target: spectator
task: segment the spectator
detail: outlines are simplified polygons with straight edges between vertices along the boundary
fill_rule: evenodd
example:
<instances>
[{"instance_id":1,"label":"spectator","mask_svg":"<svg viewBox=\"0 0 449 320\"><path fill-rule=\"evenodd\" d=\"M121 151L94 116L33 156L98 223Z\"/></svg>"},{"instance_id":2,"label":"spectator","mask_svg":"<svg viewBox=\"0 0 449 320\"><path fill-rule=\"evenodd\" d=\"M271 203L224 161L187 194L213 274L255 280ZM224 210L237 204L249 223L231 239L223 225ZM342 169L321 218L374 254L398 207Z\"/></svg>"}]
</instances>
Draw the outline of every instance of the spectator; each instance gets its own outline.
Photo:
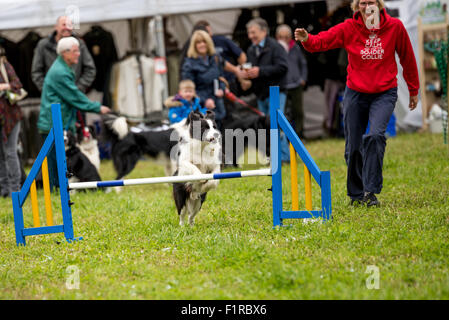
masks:
<instances>
[{"instance_id":1,"label":"spectator","mask_svg":"<svg viewBox=\"0 0 449 320\"><path fill-rule=\"evenodd\" d=\"M201 104L208 109L212 109L215 113L215 118L218 126L220 126L222 120L226 117L226 112L223 99L226 87L223 70L224 66L224 62L222 58L216 54L214 46L211 38L206 31L198 30L193 33L185 61L181 68L182 79L190 79L195 83L197 94L201 100Z\"/></svg>"},{"instance_id":2,"label":"spectator","mask_svg":"<svg viewBox=\"0 0 449 320\"><path fill-rule=\"evenodd\" d=\"M204 25L203 21L199 21L194 25L192 30L191 35L184 44L180 54L180 77L182 77L182 66L184 63L187 56L188 49L189 49L192 36L195 31L199 30L207 32L206 26Z\"/></svg>"},{"instance_id":3,"label":"spectator","mask_svg":"<svg viewBox=\"0 0 449 320\"><path fill-rule=\"evenodd\" d=\"M286 113L291 113L294 126L296 132L299 137L303 138L303 125L304 121L303 100L303 89L306 84L307 77L308 75L307 62L303 54L301 49L292 38L292 31L290 27L284 24L279 26L276 31L276 37L277 39L287 52L288 66L286 85L287 92L286 107Z\"/></svg>"},{"instance_id":4,"label":"spectator","mask_svg":"<svg viewBox=\"0 0 449 320\"><path fill-rule=\"evenodd\" d=\"M209 23L205 20L201 20L196 22L193 28L192 34L198 30L206 31L211 37L214 44L215 50L224 60L224 78L227 80L231 90L237 91L236 78L241 82L245 82L242 78L242 73L240 68L234 64L237 63L241 65L247 61L246 55L233 41L223 36L212 34L212 30ZM190 43L191 37L185 43L181 52L180 65L182 66L184 63Z\"/></svg>"},{"instance_id":5,"label":"spectator","mask_svg":"<svg viewBox=\"0 0 449 320\"><path fill-rule=\"evenodd\" d=\"M351 205L362 203L368 206L378 206L379 202L375 194L381 193L383 179L382 171L386 142L385 132L397 100L397 74L398 70L395 55L398 54L410 95L409 109L415 109L418 101L419 80L416 60L407 31L400 20L389 16L386 11L383 0L353 0L352 7L354 14L352 18L316 35L311 35L303 28L295 29L295 39L302 42L305 49L311 52L325 51L337 48L345 48L348 53L348 73L343 103L344 108L345 158L348 167L347 178L347 194L351 199ZM370 125L369 133L365 133L369 121Z\"/></svg>"},{"instance_id":6,"label":"spectator","mask_svg":"<svg viewBox=\"0 0 449 320\"><path fill-rule=\"evenodd\" d=\"M0 130L1 134L0 139L0 185L2 197L11 197L11 192L15 192L20 190L21 175L20 162L17 151L19 131L20 131L20 121L22 118L21 108L13 101L11 102L8 96L11 93L19 94L22 85L12 66L6 59L6 54L4 48L0 46Z\"/></svg>"},{"instance_id":7,"label":"spectator","mask_svg":"<svg viewBox=\"0 0 449 320\"><path fill-rule=\"evenodd\" d=\"M60 103L63 126L64 130L70 130L75 132L76 110L81 110L87 112L102 113L102 114L110 112L109 108L100 104L100 102L92 102L86 96L75 84L75 74L72 68L73 65L77 64L80 56L80 43L75 37L66 37L58 41L57 50L58 57L48 71L45 77L41 99L40 113L37 125L43 143L52 127L51 103ZM58 186L56 160L54 147L48 156L48 161L50 181L51 186Z\"/></svg>"},{"instance_id":8,"label":"spectator","mask_svg":"<svg viewBox=\"0 0 449 320\"><path fill-rule=\"evenodd\" d=\"M173 97L169 97L164 103L167 108L169 108L169 112L168 115L170 123L175 123L179 122L188 117L189 113L193 111L197 110L206 115L207 108L203 108L200 104L200 99L196 95L195 89L195 85L193 81L187 79L183 80L179 83L179 89L178 94Z\"/></svg>"},{"instance_id":9,"label":"spectator","mask_svg":"<svg viewBox=\"0 0 449 320\"><path fill-rule=\"evenodd\" d=\"M196 24L201 23L205 26L206 30L212 38L216 49L216 52L222 56L225 60L227 62L232 65L242 65L247 62L247 58L246 53L231 40L223 35L214 35L211 28L210 24L206 21L201 21ZM225 64L225 70L224 75L230 86L230 90L236 94L239 92L238 86L237 79L234 73L226 70L227 68Z\"/></svg>"},{"instance_id":10,"label":"spectator","mask_svg":"<svg viewBox=\"0 0 449 320\"><path fill-rule=\"evenodd\" d=\"M276 40L268 36L268 25L264 19L256 18L249 21L247 25L246 24L248 36L252 43L247 52L248 61L252 66L244 72L246 78L251 80L253 90L257 97L258 108L266 114L269 114L269 86L280 86L280 109L284 113L286 98L286 75L288 70L287 53ZM289 149L286 137L282 134L281 139L282 161L289 162Z\"/></svg>"},{"instance_id":11,"label":"spectator","mask_svg":"<svg viewBox=\"0 0 449 320\"><path fill-rule=\"evenodd\" d=\"M60 39L71 36L77 38L80 43L80 54L79 63L74 64L71 68L75 71L75 81L76 85L84 94L95 79L96 71L94 61L87 47L83 41L74 35L72 22L69 17L64 16L60 16L57 20L55 27L55 31L47 37L38 42L33 59L31 71L32 80L40 91L42 91L44 83L44 79L46 74L56 59L58 55L56 51L57 44Z\"/></svg>"}]
</instances>

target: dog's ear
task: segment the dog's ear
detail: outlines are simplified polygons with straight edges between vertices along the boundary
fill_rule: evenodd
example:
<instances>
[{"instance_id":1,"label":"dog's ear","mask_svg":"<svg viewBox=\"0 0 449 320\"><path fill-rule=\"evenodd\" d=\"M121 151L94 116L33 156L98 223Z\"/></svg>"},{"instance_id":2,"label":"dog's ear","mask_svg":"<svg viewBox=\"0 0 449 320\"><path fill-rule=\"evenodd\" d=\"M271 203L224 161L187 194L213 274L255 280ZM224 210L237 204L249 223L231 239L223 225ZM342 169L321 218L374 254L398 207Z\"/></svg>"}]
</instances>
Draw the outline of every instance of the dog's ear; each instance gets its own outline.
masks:
<instances>
[{"instance_id":1,"label":"dog's ear","mask_svg":"<svg viewBox=\"0 0 449 320\"><path fill-rule=\"evenodd\" d=\"M65 137L67 137L67 146L71 146L69 147L75 146L76 142L77 142L76 135L72 132L68 130L66 131L65 132Z\"/></svg>"},{"instance_id":2,"label":"dog's ear","mask_svg":"<svg viewBox=\"0 0 449 320\"><path fill-rule=\"evenodd\" d=\"M215 113L213 111L209 110L207 110L206 113L205 118L210 120L215 121Z\"/></svg>"},{"instance_id":3,"label":"dog's ear","mask_svg":"<svg viewBox=\"0 0 449 320\"><path fill-rule=\"evenodd\" d=\"M189 114L187 121L187 125L188 124L193 121L197 121L201 119L202 115L200 113L193 111Z\"/></svg>"}]
</instances>

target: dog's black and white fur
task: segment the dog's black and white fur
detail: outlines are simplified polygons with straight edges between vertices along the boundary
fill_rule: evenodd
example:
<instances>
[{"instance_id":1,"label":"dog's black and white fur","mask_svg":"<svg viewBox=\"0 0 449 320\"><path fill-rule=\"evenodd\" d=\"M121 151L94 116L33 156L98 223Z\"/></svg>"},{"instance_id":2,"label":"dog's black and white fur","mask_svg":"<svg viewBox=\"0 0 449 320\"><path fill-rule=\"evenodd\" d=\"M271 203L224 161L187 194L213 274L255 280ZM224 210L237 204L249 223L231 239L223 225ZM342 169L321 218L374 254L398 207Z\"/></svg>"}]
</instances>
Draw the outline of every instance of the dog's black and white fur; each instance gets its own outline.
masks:
<instances>
[{"instance_id":1,"label":"dog's black and white fur","mask_svg":"<svg viewBox=\"0 0 449 320\"><path fill-rule=\"evenodd\" d=\"M169 160L171 149L177 144L178 136L178 129L182 125L174 126L164 130L145 131L137 132L129 131L126 119L111 113L102 116L102 139L111 143L111 155L114 167L117 173L116 180L120 180L132 171L141 157L146 155L156 159L161 153L167 158L166 165L166 171L167 175L173 175L175 165Z\"/></svg>"},{"instance_id":2,"label":"dog's black and white fur","mask_svg":"<svg viewBox=\"0 0 449 320\"><path fill-rule=\"evenodd\" d=\"M185 130L181 132L178 145L178 150L177 169L174 175L184 176L185 175L197 175L211 173L219 173L221 168L221 135L216 126L214 113L208 110L205 116L198 112L191 112L188 117L185 123ZM202 204L206 199L207 192L218 187L219 180L207 180L173 184L173 194L181 226L185 224L187 216L189 224L193 225L196 214L200 211Z\"/></svg>"},{"instance_id":3,"label":"dog's black and white fur","mask_svg":"<svg viewBox=\"0 0 449 320\"><path fill-rule=\"evenodd\" d=\"M81 150L77 142L77 138L72 132L68 131L64 131L64 139L66 156L67 164L67 171L73 175L69 180L69 182L74 182L78 181L82 182L93 181L101 181L101 179L97 169L93 163L89 159Z\"/></svg>"},{"instance_id":4,"label":"dog's black and white fur","mask_svg":"<svg viewBox=\"0 0 449 320\"><path fill-rule=\"evenodd\" d=\"M77 144L83 154L88 158L90 162L94 165L98 172L100 171L100 154L95 130L93 126L89 125L90 126L81 127L81 126L77 128Z\"/></svg>"}]
</instances>

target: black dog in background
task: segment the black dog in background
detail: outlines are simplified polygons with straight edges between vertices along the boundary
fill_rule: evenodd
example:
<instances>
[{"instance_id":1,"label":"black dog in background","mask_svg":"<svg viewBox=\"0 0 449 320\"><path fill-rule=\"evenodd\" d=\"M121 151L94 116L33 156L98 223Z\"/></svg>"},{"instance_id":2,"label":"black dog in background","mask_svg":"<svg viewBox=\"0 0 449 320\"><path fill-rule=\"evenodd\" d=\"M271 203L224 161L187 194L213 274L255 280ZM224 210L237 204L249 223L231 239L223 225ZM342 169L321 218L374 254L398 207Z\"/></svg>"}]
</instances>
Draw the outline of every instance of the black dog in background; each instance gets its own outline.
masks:
<instances>
[{"instance_id":1,"label":"black dog in background","mask_svg":"<svg viewBox=\"0 0 449 320\"><path fill-rule=\"evenodd\" d=\"M177 144L178 136L173 132L177 129L173 127L158 130L140 131L138 132L130 131L125 118L111 113L102 116L102 140L111 143L111 155L114 167L117 173L116 180L120 180L132 171L143 154L155 159L162 153L166 158L166 175L173 175L173 164L171 163L170 156L171 149Z\"/></svg>"},{"instance_id":2,"label":"black dog in background","mask_svg":"<svg viewBox=\"0 0 449 320\"><path fill-rule=\"evenodd\" d=\"M227 100L227 115L223 122L221 133L222 133L222 149L224 158L223 164L238 167L238 159L243 154L245 149L249 147L257 148L265 157L270 157L270 119L268 115L258 114L244 106L243 106L238 103L232 103ZM248 130L253 130L256 138L252 145L248 139L244 139L244 143L243 146L237 146L237 138L235 134L237 133L236 129L241 129L244 133ZM232 154L229 154L228 146L232 143ZM260 140L261 136L265 135L265 139Z\"/></svg>"}]
</instances>

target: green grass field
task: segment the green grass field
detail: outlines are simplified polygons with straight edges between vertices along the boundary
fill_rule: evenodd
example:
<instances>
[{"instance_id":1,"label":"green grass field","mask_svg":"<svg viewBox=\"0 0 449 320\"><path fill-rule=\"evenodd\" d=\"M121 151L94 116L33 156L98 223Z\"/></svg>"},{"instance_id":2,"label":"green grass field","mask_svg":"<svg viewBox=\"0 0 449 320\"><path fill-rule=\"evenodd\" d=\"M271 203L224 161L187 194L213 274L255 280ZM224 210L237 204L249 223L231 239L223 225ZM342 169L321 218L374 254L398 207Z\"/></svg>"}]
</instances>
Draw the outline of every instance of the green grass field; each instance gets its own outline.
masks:
<instances>
[{"instance_id":1,"label":"green grass field","mask_svg":"<svg viewBox=\"0 0 449 320\"><path fill-rule=\"evenodd\" d=\"M381 208L350 207L346 192L346 166L343 158L344 140L327 140L310 142L306 146L320 169L331 171L333 221L329 223L305 223L297 220L284 220L290 227L272 230L270 177L225 180L220 182L218 189L208 194L208 199L197 217L195 227L180 227L169 185L138 186L125 188L121 194L98 192L77 193L71 197L75 203L72 208L75 236L82 236L84 240L70 244L66 243L62 234L27 237L27 247L16 247L11 199L0 199L0 299L449 299L449 147L442 144L442 135L408 134L388 140L384 164L384 188L379 197ZM128 178L164 176L164 166L150 161L141 161ZM284 209L291 208L289 169L287 165L283 169ZM103 180L113 179L114 172L110 161L103 161L101 171ZM320 209L320 193L317 184L313 182L313 208ZM28 199L24 210L26 227L32 227L31 207ZM62 223L57 195L52 195L56 223ZM304 206L303 173L301 165L299 169L300 207ZM41 222L45 221L42 194L39 190ZM242 169L249 170L257 167L248 165Z\"/></svg>"}]
</instances>

